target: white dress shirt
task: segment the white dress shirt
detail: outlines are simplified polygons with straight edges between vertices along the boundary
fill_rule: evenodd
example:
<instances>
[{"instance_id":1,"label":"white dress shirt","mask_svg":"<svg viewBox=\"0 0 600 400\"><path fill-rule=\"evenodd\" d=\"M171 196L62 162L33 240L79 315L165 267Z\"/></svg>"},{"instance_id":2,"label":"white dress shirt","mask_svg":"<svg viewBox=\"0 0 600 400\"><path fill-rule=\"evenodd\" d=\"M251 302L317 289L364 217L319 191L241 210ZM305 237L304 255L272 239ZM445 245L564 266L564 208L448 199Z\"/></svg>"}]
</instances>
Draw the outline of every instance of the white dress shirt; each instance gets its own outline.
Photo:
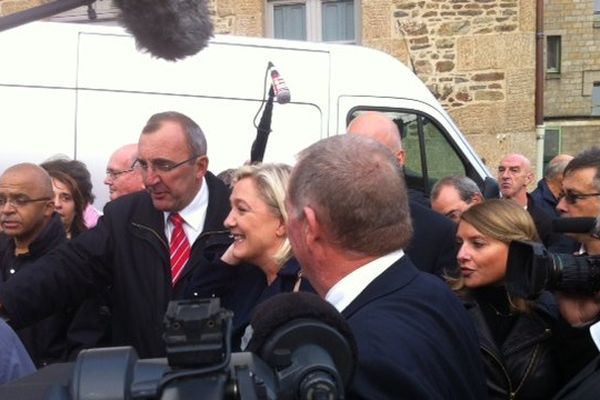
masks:
<instances>
[{"instance_id":1,"label":"white dress shirt","mask_svg":"<svg viewBox=\"0 0 600 400\"><path fill-rule=\"evenodd\" d=\"M207 212L209 193L205 178L203 178L201 188L192 201L183 209L178 212L184 221L183 228L191 247L201 233L205 222ZM168 242L170 243L170 240L173 229L173 225L168 218L171 212L163 212L165 227L165 234Z\"/></svg>"},{"instance_id":2,"label":"white dress shirt","mask_svg":"<svg viewBox=\"0 0 600 400\"><path fill-rule=\"evenodd\" d=\"M374 280L398 260L404 256L404 251L401 249L387 254L372 261L360 267L344 277L333 286L326 294L325 299L335 307L340 313Z\"/></svg>"}]
</instances>

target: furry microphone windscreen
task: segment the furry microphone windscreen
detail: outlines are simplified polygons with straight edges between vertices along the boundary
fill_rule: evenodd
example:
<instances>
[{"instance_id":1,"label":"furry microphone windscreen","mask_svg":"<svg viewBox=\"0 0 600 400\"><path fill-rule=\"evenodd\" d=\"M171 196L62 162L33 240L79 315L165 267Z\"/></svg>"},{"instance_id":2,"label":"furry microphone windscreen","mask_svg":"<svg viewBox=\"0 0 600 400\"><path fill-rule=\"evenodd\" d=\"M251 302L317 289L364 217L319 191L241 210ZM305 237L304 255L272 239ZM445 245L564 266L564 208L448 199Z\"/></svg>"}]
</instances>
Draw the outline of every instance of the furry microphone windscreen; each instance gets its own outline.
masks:
<instances>
[{"instance_id":1,"label":"furry microphone windscreen","mask_svg":"<svg viewBox=\"0 0 600 400\"><path fill-rule=\"evenodd\" d=\"M213 35L213 25L206 0L113 0L114 5L121 10L120 20L128 32L134 36L139 50L150 52L153 56L172 61L184 58L197 53L207 45L208 41Z\"/></svg>"},{"instance_id":2,"label":"furry microphone windscreen","mask_svg":"<svg viewBox=\"0 0 600 400\"><path fill-rule=\"evenodd\" d=\"M304 292L296 292L292 293L285 293L276 295L260 304L254 309L250 325L253 329L252 337L245 351L259 352L266 340L280 327L291 321L298 319L313 319L321 322L337 330L346 340L350 346L354 357L356 357L357 351L355 340L350 328L346 321L336 308L316 294Z\"/></svg>"}]
</instances>

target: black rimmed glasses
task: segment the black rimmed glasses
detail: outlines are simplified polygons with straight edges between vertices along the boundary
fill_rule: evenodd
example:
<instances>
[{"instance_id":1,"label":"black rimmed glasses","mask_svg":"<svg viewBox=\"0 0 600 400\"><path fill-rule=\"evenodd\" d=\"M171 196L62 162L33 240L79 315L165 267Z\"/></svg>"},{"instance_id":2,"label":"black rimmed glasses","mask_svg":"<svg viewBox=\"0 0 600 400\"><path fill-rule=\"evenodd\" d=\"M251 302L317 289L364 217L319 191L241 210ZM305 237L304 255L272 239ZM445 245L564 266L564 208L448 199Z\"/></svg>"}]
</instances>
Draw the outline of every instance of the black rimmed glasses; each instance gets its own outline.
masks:
<instances>
[{"instance_id":1,"label":"black rimmed glasses","mask_svg":"<svg viewBox=\"0 0 600 400\"><path fill-rule=\"evenodd\" d=\"M590 197L600 196L600 193L585 193L583 194L575 193L569 190L560 193L558 197L559 201L564 198L567 203L572 204L576 204L578 200L582 200L587 198Z\"/></svg>"},{"instance_id":2,"label":"black rimmed glasses","mask_svg":"<svg viewBox=\"0 0 600 400\"><path fill-rule=\"evenodd\" d=\"M195 155L190 158L177 163L167 160L155 160L149 163L144 160L138 159L134 162L133 167L134 169L138 169L145 173L150 168L156 173L167 173L181 166L202 156L203 155Z\"/></svg>"},{"instance_id":3,"label":"black rimmed glasses","mask_svg":"<svg viewBox=\"0 0 600 400\"><path fill-rule=\"evenodd\" d=\"M16 208L20 208L24 207L29 204L35 202L48 201L52 199L49 197L36 198L32 199L27 196L23 195L19 195L12 197L0 196L0 208L4 208L7 203L11 205Z\"/></svg>"},{"instance_id":4,"label":"black rimmed glasses","mask_svg":"<svg viewBox=\"0 0 600 400\"><path fill-rule=\"evenodd\" d=\"M106 176L112 179L112 180L116 180L116 179L124 174L131 172L134 170L133 167L128 169L116 171L108 169L106 171Z\"/></svg>"}]
</instances>

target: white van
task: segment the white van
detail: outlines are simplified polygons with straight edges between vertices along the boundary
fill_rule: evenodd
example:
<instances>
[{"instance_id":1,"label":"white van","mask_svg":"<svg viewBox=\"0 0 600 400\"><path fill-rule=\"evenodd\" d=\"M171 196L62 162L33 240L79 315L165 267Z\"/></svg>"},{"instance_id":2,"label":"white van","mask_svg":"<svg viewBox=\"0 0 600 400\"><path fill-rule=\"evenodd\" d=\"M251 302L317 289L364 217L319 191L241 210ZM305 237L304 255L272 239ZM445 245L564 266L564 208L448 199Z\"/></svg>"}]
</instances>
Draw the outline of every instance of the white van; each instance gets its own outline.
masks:
<instances>
[{"instance_id":1,"label":"white van","mask_svg":"<svg viewBox=\"0 0 600 400\"><path fill-rule=\"evenodd\" d=\"M299 150L320 139L345 132L346 125L356 114L366 110L380 110L391 114L401 126L411 174L410 184L426 189L436 179L451 174L468 175L488 190L494 186L488 171L449 116L420 80L399 61L382 52L357 46L274 40L231 36L217 36L197 55L178 62L168 62L137 51L133 38L120 27L112 26L35 22L0 33L0 113L1 119L0 170L22 161L41 162L59 153L84 161L91 170L98 208L108 200L108 191L102 183L107 160L113 150L121 145L136 141L148 117L157 112L172 110L187 114L201 126L207 137L210 168L214 173L240 165L248 160L266 90L271 85L266 69L271 61L285 80L291 92L291 103L274 105L270 137L264 160L294 163L294 156Z\"/></svg>"}]
</instances>

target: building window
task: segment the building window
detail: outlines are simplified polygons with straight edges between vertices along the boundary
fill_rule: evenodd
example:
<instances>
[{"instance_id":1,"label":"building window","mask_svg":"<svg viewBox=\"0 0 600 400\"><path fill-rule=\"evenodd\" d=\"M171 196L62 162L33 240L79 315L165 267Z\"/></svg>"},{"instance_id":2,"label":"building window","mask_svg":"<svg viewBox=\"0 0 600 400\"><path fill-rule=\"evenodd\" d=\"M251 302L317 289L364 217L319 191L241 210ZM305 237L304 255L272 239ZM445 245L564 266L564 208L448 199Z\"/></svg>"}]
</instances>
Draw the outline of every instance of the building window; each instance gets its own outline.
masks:
<instances>
[{"instance_id":1,"label":"building window","mask_svg":"<svg viewBox=\"0 0 600 400\"><path fill-rule=\"evenodd\" d=\"M559 127L545 127L544 144L544 157L543 155L544 170L545 170L549 162L556 156L561 153L561 131Z\"/></svg>"},{"instance_id":2,"label":"building window","mask_svg":"<svg viewBox=\"0 0 600 400\"><path fill-rule=\"evenodd\" d=\"M358 1L350 0L307 0L303 1L293 0L268 0L267 5L267 35L276 38L296 40L321 41L347 43L356 43L357 20L358 10L357 12Z\"/></svg>"},{"instance_id":3,"label":"building window","mask_svg":"<svg viewBox=\"0 0 600 400\"><path fill-rule=\"evenodd\" d=\"M561 61L561 36L547 36L547 62L546 71L552 74L556 74L560 73Z\"/></svg>"},{"instance_id":4,"label":"building window","mask_svg":"<svg viewBox=\"0 0 600 400\"><path fill-rule=\"evenodd\" d=\"M596 116L600 115L600 81L596 81L598 82L594 82L592 92L592 115Z\"/></svg>"},{"instance_id":5,"label":"building window","mask_svg":"<svg viewBox=\"0 0 600 400\"><path fill-rule=\"evenodd\" d=\"M593 27L596 28L600 28L600 0L595 0L594 3L594 10Z\"/></svg>"}]
</instances>

